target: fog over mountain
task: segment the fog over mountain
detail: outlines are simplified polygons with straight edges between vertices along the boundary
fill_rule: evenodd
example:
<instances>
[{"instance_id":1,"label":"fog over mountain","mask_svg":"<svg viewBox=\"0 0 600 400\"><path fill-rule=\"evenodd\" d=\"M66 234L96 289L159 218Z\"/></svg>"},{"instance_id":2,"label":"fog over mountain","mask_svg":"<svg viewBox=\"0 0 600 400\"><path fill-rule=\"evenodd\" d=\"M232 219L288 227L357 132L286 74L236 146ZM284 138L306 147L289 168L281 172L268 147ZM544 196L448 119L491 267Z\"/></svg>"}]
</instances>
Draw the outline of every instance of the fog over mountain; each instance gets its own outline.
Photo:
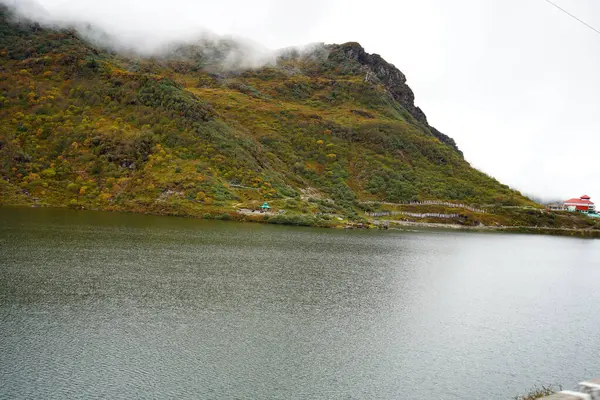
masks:
<instances>
[{"instance_id":1,"label":"fog over mountain","mask_svg":"<svg viewBox=\"0 0 600 400\"><path fill-rule=\"evenodd\" d=\"M1 0L5 4L17 7L22 14L42 23L64 26L75 25L88 36L123 49L151 52L163 49L170 43L224 35L244 39L244 58L249 64L269 62L272 49L315 42L337 42L358 41L370 52L378 53L405 72L417 97L417 103L427 114L431 123L455 139L465 156L474 166L519 189L543 198L565 198L587 194L600 197L600 162L597 156L600 147L595 116L600 106L598 91L600 87L600 36L542 0L523 1L429 0L414 2L408 0L365 2L333 0L323 2L249 1L230 0L215 2L184 0L161 1L151 0ZM592 0L562 1L556 3L593 26L600 27L600 3Z\"/></svg>"}]
</instances>

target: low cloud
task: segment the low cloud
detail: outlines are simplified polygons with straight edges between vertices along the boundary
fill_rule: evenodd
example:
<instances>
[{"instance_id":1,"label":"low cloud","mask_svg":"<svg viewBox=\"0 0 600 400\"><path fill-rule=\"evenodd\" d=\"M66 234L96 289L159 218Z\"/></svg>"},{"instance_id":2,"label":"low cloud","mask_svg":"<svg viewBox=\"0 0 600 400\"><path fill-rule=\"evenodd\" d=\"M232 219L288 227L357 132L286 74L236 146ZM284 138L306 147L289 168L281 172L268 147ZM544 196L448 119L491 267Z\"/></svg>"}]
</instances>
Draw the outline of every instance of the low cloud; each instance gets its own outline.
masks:
<instances>
[{"instance_id":1,"label":"low cloud","mask_svg":"<svg viewBox=\"0 0 600 400\"><path fill-rule=\"evenodd\" d=\"M48 9L35 0L0 0L0 4L6 5L13 11L15 20L19 22L37 23L46 28L59 29L74 29L83 38L95 46L126 55L175 59L202 59L211 64L216 64L225 69L242 69L255 68L276 63L279 52L265 47L248 39L231 35L218 35L202 27L175 29L169 32L159 30L153 33L128 26L118 29L115 25L94 21L89 21L76 14L50 12Z\"/></svg>"}]
</instances>

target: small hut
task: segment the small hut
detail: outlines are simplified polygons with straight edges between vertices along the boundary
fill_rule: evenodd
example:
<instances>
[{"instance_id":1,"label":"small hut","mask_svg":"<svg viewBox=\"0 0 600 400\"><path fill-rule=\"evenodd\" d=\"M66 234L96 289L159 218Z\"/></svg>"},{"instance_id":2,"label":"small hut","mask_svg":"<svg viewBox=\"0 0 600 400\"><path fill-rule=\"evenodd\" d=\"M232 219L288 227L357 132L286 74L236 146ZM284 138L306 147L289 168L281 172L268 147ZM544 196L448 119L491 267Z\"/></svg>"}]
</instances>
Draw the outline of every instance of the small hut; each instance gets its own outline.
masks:
<instances>
[{"instance_id":1,"label":"small hut","mask_svg":"<svg viewBox=\"0 0 600 400\"><path fill-rule=\"evenodd\" d=\"M264 202L262 206L260 206L261 211L264 212L269 211L271 208L268 203L269 202Z\"/></svg>"}]
</instances>

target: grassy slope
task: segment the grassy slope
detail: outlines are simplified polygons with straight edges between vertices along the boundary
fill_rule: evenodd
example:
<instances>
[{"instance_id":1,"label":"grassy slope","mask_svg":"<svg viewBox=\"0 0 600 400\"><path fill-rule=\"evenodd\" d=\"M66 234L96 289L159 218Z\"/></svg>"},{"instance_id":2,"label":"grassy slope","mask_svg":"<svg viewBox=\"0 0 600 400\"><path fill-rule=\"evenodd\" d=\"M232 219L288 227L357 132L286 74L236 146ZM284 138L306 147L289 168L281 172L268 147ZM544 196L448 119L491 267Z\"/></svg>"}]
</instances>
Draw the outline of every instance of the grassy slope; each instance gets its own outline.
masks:
<instances>
[{"instance_id":1,"label":"grassy slope","mask_svg":"<svg viewBox=\"0 0 600 400\"><path fill-rule=\"evenodd\" d=\"M384 84L364 81L363 66L343 55L339 46L316 55L281 58L278 65L239 73L226 72L209 65L197 66L204 60L192 57L171 60L151 60L118 57L89 46L71 32L45 30L35 26L10 24L4 16L0 17L0 155L0 203L23 204L35 202L50 205L198 216L234 216L235 207L253 207L264 199L292 214L324 213L330 217L310 218L301 222L327 225L334 214L358 221L362 216L358 201L371 200L396 202L429 199L455 200L475 204L534 205L527 199L470 166L457 151L443 143L387 94Z\"/></svg>"}]
</instances>

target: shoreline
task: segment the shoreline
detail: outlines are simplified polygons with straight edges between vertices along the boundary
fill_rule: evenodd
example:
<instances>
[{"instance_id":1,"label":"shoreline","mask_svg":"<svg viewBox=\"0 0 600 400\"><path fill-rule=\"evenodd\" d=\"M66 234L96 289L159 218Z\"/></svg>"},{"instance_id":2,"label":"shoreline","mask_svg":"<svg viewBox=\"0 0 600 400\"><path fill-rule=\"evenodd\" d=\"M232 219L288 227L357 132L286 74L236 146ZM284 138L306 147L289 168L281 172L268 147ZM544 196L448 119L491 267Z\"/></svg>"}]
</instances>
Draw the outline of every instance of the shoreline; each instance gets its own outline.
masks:
<instances>
[{"instance_id":1,"label":"shoreline","mask_svg":"<svg viewBox=\"0 0 600 400\"><path fill-rule=\"evenodd\" d=\"M468 226L456 224L429 223L425 222L402 221L389 221L390 229L396 229L390 225L397 225L405 227L439 229L446 229L470 231L483 232L498 232L513 233L532 234L558 236L564 236L586 238L600 238L600 230L588 229L556 228L550 227L528 226L503 226L499 227L480 225L482 226Z\"/></svg>"},{"instance_id":2,"label":"shoreline","mask_svg":"<svg viewBox=\"0 0 600 400\"><path fill-rule=\"evenodd\" d=\"M276 215L254 214L248 215L234 211L223 210L219 213L206 212L201 215L196 215L182 211L171 210L167 212L139 211L118 207L98 208L79 205L75 207L67 205L61 206L49 204L18 204L0 203L0 207L33 208L51 208L98 212L122 213L185 218L204 220L222 220L235 222L256 223L334 229L369 229L407 231L405 228L440 229L473 232L489 232L559 236L595 239L600 239L600 230L527 226L488 226L484 225L474 226L463 225L452 223L439 223L408 221L388 221L368 219L368 223L319 219L318 216L306 214L286 214Z\"/></svg>"}]
</instances>

